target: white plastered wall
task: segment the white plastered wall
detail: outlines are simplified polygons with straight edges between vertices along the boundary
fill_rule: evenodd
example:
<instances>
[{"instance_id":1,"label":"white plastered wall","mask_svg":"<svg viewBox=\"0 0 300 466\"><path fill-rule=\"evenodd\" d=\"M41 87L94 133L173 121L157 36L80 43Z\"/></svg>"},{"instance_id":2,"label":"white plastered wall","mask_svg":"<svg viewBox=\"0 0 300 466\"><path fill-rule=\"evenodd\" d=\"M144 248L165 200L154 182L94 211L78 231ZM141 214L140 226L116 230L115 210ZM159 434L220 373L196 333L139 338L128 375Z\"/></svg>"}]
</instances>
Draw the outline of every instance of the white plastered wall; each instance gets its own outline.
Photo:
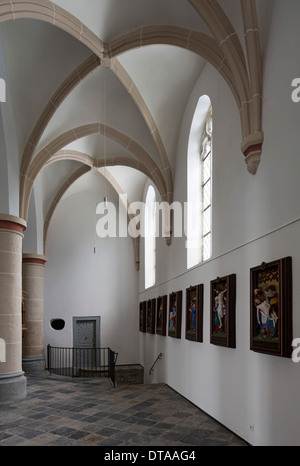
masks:
<instances>
[{"instance_id":1,"label":"white plastered wall","mask_svg":"<svg viewBox=\"0 0 300 466\"><path fill-rule=\"evenodd\" d=\"M9 85L7 77L6 65L2 47L1 34L0 35L0 78L4 80L5 84L5 102L0 102L0 146L1 154L0 179L1 192L0 211L2 213L19 216L19 149L15 129L15 125Z\"/></svg>"},{"instance_id":2,"label":"white plastered wall","mask_svg":"<svg viewBox=\"0 0 300 466\"><path fill-rule=\"evenodd\" d=\"M138 274L135 267L134 245L131 238L110 238L100 239L96 233L96 225L101 216L96 216L96 204L103 201L103 185L99 184L99 189L78 192L70 190L56 208L49 229L46 253L48 260L45 271L45 306L44 329L44 349L47 345L67 347L73 346L73 317L101 316L100 347L109 347L118 353L118 364L138 364L138 322L136 317ZM67 324L62 331L53 330L50 325L51 319L63 318ZM107 191L108 199L118 207L118 197L108 185Z\"/></svg>"},{"instance_id":3,"label":"white plastered wall","mask_svg":"<svg viewBox=\"0 0 300 466\"><path fill-rule=\"evenodd\" d=\"M264 89L263 126L265 137L261 164L255 176L248 174L240 149L240 128L237 107L225 83L208 64L204 70L187 105L178 145L176 170L174 178L174 200L186 201L186 151L190 127L196 102L201 95L208 94L212 100L214 119L213 152L214 156L213 175L213 259L189 271L186 270L186 255L184 239L175 239L169 248L161 240L158 245L157 285L145 293L140 281L139 302L179 290L183 291L183 316L181 340L153 335L140 335L141 363L145 365L146 382L163 381L253 445L299 445L299 400L300 366L287 359L250 352L250 267L288 256L293 257L293 333L295 338L300 336L299 295L300 265L299 236L300 232L299 143L299 128L300 106L291 101L291 81L299 75L298 46L300 37L297 21L299 5L293 0L289 9L283 1L276 1L271 21L270 34L264 45ZM237 349L220 348L210 344L210 280L234 273L237 278L236 321ZM185 288L204 283L204 343L195 343L185 340ZM151 377L148 370L161 351L163 355Z\"/></svg>"}]
</instances>

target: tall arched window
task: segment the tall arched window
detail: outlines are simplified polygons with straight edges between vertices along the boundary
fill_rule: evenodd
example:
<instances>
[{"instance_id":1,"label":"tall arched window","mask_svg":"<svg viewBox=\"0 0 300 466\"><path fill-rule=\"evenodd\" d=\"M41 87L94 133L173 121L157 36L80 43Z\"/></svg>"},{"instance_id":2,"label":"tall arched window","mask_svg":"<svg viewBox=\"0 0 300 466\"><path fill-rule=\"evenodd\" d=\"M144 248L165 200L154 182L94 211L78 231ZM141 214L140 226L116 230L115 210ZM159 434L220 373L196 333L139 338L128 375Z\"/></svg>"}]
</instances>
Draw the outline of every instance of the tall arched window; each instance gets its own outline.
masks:
<instances>
[{"instance_id":1,"label":"tall arched window","mask_svg":"<svg viewBox=\"0 0 300 466\"><path fill-rule=\"evenodd\" d=\"M145 289L149 288L155 284L156 276L156 195L153 186L149 186L147 193L146 199L145 212Z\"/></svg>"},{"instance_id":2,"label":"tall arched window","mask_svg":"<svg viewBox=\"0 0 300 466\"><path fill-rule=\"evenodd\" d=\"M208 260L211 256L211 251L212 207L212 183L211 185L212 177L212 132L213 128L212 113L212 107L210 106L205 123L202 138L200 162L201 164L201 175L202 209L202 252L202 261Z\"/></svg>"},{"instance_id":3,"label":"tall arched window","mask_svg":"<svg viewBox=\"0 0 300 466\"><path fill-rule=\"evenodd\" d=\"M206 94L199 99L194 115L190 132L188 149L187 170L187 198L188 202L187 221L187 267L190 268L195 266L211 257L211 223L212 213L211 192L212 162L212 108L210 99Z\"/></svg>"}]
</instances>

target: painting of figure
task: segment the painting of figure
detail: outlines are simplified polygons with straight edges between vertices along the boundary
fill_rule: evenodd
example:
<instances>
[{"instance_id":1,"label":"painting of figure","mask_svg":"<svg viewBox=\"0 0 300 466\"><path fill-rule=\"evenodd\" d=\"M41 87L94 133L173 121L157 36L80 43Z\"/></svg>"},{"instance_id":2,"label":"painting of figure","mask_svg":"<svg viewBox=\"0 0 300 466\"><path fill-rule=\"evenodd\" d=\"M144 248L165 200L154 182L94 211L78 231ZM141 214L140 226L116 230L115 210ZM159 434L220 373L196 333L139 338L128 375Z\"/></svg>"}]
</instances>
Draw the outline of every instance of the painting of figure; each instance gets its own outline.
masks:
<instances>
[{"instance_id":1,"label":"painting of figure","mask_svg":"<svg viewBox=\"0 0 300 466\"><path fill-rule=\"evenodd\" d=\"M227 331L227 293L226 284L221 284L220 286L216 287L215 292L214 304L215 324L214 329L214 333L224 334L226 337Z\"/></svg>"},{"instance_id":2,"label":"painting of figure","mask_svg":"<svg viewBox=\"0 0 300 466\"><path fill-rule=\"evenodd\" d=\"M157 299L156 324L156 334L163 336L166 336L166 327L167 307L167 296L163 296L158 298Z\"/></svg>"},{"instance_id":3,"label":"painting of figure","mask_svg":"<svg viewBox=\"0 0 300 466\"><path fill-rule=\"evenodd\" d=\"M168 331L168 336L175 338L181 338L181 327L182 305L182 292L181 291L170 294L169 305L169 310Z\"/></svg>"},{"instance_id":4,"label":"painting of figure","mask_svg":"<svg viewBox=\"0 0 300 466\"><path fill-rule=\"evenodd\" d=\"M259 266L251 269L251 300L250 304L251 308L251 349L258 352L262 352L275 355L283 356L291 354L292 313L291 309L292 305L291 276L291 257L268 263L263 263Z\"/></svg>"},{"instance_id":5,"label":"painting of figure","mask_svg":"<svg viewBox=\"0 0 300 466\"><path fill-rule=\"evenodd\" d=\"M144 333L145 331L146 333L146 302L141 302L139 306L139 331Z\"/></svg>"},{"instance_id":6,"label":"painting of figure","mask_svg":"<svg viewBox=\"0 0 300 466\"><path fill-rule=\"evenodd\" d=\"M192 286L186 290L186 339L192 341L199 342L203 342L203 285L196 286Z\"/></svg>"},{"instance_id":7,"label":"painting of figure","mask_svg":"<svg viewBox=\"0 0 300 466\"><path fill-rule=\"evenodd\" d=\"M255 318L256 322L255 329L256 329L254 338L257 340L261 340L261 339L273 341L278 341L279 336L278 333L278 302L279 298L278 283L270 285L264 286L254 289L254 299L256 310Z\"/></svg>"},{"instance_id":8,"label":"painting of figure","mask_svg":"<svg viewBox=\"0 0 300 466\"><path fill-rule=\"evenodd\" d=\"M231 275L221 278L219 277L211 282L211 343L221 346L235 348L235 342L236 338L235 331L235 311L236 289L236 274Z\"/></svg>"},{"instance_id":9,"label":"painting of figure","mask_svg":"<svg viewBox=\"0 0 300 466\"><path fill-rule=\"evenodd\" d=\"M156 300L154 299L149 299L147 303L147 310L146 314L147 320L146 329L147 333L155 334L155 316L156 304Z\"/></svg>"}]
</instances>

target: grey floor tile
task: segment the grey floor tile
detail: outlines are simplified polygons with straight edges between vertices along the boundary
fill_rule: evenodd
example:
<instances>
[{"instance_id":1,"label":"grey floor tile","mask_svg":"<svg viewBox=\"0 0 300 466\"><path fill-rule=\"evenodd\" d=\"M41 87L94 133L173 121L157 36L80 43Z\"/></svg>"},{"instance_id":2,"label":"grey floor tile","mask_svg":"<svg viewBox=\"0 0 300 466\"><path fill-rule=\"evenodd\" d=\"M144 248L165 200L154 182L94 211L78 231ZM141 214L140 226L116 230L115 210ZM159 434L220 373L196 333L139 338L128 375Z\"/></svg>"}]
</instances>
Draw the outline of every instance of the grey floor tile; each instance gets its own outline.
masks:
<instances>
[{"instance_id":1,"label":"grey floor tile","mask_svg":"<svg viewBox=\"0 0 300 466\"><path fill-rule=\"evenodd\" d=\"M210 436L211 432L206 430L200 429L196 430L194 430L181 439L182 443L189 444L195 446L202 446L208 437Z\"/></svg>"},{"instance_id":2,"label":"grey floor tile","mask_svg":"<svg viewBox=\"0 0 300 466\"><path fill-rule=\"evenodd\" d=\"M8 440L6 439L13 437L13 435L8 433L2 432L0 432L0 442L4 440Z\"/></svg>"},{"instance_id":3,"label":"grey floor tile","mask_svg":"<svg viewBox=\"0 0 300 466\"><path fill-rule=\"evenodd\" d=\"M113 388L107 379L73 379L65 377L51 376L46 372L34 375L27 375L28 394L26 398L15 403L0 403L0 446L8 445L13 446L82 446L128 446L132 445L143 446L234 446L247 445L243 440L233 434L164 384Z\"/></svg>"},{"instance_id":4,"label":"grey floor tile","mask_svg":"<svg viewBox=\"0 0 300 466\"><path fill-rule=\"evenodd\" d=\"M111 437L121 432L122 431L113 428L107 427L105 428L103 428L96 432L98 434L104 437Z\"/></svg>"}]
</instances>

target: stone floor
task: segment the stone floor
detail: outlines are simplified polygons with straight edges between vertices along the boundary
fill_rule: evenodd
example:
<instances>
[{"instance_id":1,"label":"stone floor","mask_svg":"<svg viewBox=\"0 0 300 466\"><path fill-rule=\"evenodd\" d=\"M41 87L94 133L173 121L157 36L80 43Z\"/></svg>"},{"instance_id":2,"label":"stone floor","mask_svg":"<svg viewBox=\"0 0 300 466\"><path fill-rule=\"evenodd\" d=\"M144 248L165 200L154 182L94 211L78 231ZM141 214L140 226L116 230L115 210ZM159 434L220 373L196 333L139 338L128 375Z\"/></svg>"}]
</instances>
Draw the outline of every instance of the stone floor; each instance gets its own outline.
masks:
<instances>
[{"instance_id":1,"label":"stone floor","mask_svg":"<svg viewBox=\"0 0 300 466\"><path fill-rule=\"evenodd\" d=\"M108 379L75 379L51 375L44 373L37 375L27 375L27 397L17 402L8 402L0 403L0 446L171 446L247 446L243 441L175 392L165 385L140 385L114 388Z\"/></svg>"}]
</instances>

